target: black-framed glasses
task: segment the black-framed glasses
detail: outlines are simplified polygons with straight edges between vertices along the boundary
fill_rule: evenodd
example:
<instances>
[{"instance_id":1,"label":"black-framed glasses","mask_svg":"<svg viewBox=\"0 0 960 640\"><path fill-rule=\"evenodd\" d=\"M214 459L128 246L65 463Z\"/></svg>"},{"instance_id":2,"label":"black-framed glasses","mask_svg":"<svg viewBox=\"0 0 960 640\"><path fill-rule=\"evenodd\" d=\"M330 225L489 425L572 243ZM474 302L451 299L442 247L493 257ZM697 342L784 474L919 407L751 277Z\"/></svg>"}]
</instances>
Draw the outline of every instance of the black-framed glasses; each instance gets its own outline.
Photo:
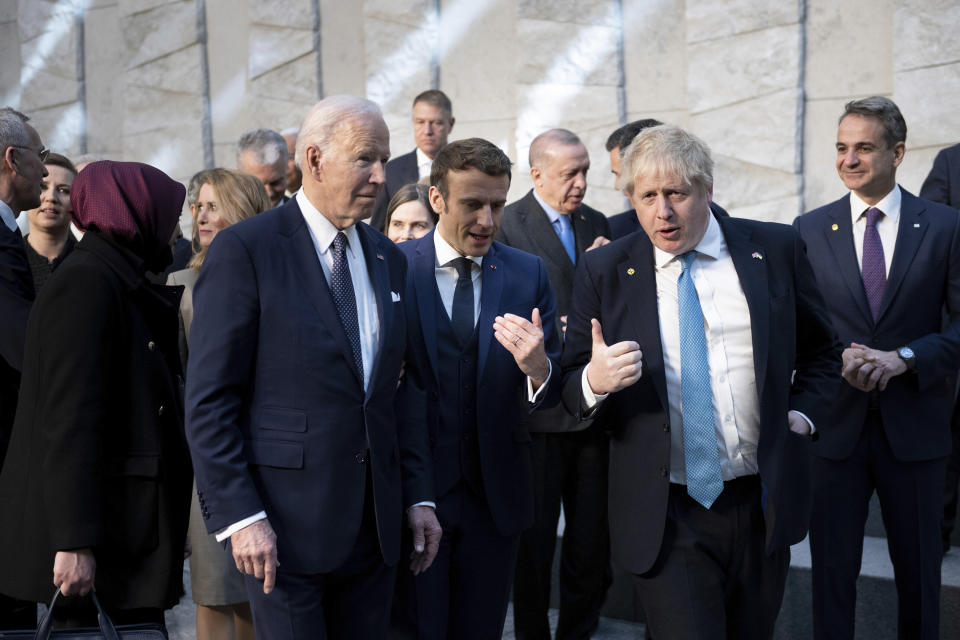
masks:
<instances>
[{"instance_id":1,"label":"black-framed glasses","mask_svg":"<svg viewBox=\"0 0 960 640\"><path fill-rule=\"evenodd\" d=\"M45 163L49 155L50 151L48 148L44 147L38 151L26 146L14 145L10 145L15 148L29 150L37 152L40 159L41 163Z\"/></svg>"}]
</instances>

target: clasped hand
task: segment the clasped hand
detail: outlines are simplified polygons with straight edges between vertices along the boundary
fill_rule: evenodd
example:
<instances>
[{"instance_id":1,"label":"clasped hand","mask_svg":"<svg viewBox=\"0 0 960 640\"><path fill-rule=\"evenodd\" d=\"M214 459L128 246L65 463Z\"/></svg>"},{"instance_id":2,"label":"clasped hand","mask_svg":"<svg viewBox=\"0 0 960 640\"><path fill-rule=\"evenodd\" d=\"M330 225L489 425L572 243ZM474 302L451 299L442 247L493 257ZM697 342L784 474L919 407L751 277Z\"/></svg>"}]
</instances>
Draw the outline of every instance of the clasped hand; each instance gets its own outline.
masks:
<instances>
[{"instance_id":1,"label":"clasped hand","mask_svg":"<svg viewBox=\"0 0 960 640\"><path fill-rule=\"evenodd\" d=\"M883 391L892 377L902 374L907 370L906 364L899 356L896 351L881 351L856 343L852 344L842 352L842 376L850 384L859 390L869 392L875 388Z\"/></svg>"}]
</instances>

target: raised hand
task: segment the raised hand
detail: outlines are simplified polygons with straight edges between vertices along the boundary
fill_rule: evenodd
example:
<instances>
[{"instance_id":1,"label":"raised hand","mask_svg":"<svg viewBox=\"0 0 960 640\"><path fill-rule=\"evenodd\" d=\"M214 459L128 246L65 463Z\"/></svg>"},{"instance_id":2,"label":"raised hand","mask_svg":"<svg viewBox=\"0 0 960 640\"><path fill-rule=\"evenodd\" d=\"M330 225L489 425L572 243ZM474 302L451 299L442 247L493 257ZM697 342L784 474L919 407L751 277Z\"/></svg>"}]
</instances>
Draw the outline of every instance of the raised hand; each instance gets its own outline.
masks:
<instances>
[{"instance_id":1,"label":"raised hand","mask_svg":"<svg viewBox=\"0 0 960 640\"><path fill-rule=\"evenodd\" d=\"M591 359L587 366L587 380L592 391L598 395L613 393L636 383L642 375L642 354L639 344L634 341L622 341L609 346L604 342L600 321L591 318L593 343Z\"/></svg>"}]
</instances>

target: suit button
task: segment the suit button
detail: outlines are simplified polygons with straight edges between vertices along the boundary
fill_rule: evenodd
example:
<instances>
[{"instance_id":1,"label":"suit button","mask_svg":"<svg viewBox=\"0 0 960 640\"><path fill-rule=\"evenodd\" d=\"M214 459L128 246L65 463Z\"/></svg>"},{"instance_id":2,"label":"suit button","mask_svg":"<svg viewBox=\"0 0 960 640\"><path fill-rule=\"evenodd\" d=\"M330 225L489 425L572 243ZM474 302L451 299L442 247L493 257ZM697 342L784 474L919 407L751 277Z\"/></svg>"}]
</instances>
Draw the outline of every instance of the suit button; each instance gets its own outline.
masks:
<instances>
[{"instance_id":1,"label":"suit button","mask_svg":"<svg viewBox=\"0 0 960 640\"><path fill-rule=\"evenodd\" d=\"M664 432L668 432L670 431L670 427L669 423L664 423L663 426L663 430Z\"/></svg>"},{"instance_id":2,"label":"suit button","mask_svg":"<svg viewBox=\"0 0 960 640\"><path fill-rule=\"evenodd\" d=\"M362 453L358 453L356 454L355 455L355 459L357 463L362 464L366 462L366 458L364 454Z\"/></svg>"},{"instance_id":3,"label":"suit button","mask_svg":"<svg viewBox=\"0 0 960 640\"><path fill-rule=\"evenodd\" d=\"M158 416L163 416L166 410L164 405L160 405L157 412L158 414Z\"/></svg>"},{"instance_id":4,"label":"suit button","mask_svg":"<svg viewBox=\"0 0 960 640\"><path fill-rule=\"evenodd\" d=\"M659 471L660 471L660 476L663 478L667 477L668 475L667 469L665 467L661 467Z\"/></svg>"},{"instance_id":5,"label":"suit button","mask_svg":"<svg viewBox=\"0 0 960 640\"><path fill-rule=\"evenodd\" d=\"M153 352L156 348L156 343L152 340L147 343L147 347L149 351Z\"/></svg>"}]
</instances>

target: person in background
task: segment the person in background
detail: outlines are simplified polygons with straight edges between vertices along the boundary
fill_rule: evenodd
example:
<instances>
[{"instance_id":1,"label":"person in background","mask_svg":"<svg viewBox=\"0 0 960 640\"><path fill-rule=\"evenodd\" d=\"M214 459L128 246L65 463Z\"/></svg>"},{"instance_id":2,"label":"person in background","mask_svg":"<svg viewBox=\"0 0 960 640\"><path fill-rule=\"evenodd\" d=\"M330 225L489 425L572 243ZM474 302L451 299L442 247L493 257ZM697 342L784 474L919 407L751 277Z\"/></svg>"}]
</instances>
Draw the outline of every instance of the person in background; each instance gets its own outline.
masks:
<instances>
[{"instance_id":1,"label":"person in background","mask_svg":"<svg viewBox=\"0 0 960 640\"><path fill-rule=\"evenodd\" d=\"M50 153L45 163L48 175L43 181L43 189L40 206L27 212L31 232L25 238L25 249L30 266L36 291L39 291L55 270L72 251L76 243L70 231L70 190L77 171L69 159L57 153Z\"/></svg>"},{"instance_id":2,"label":"person in background","mask_svg":"<svg viewBox=\"0 0 960 640\"><path fill-rule=\"evenodd\" d=\"M287 188L288 153L286 140L276 131L261 128L245 132L238 141L237 160L237 167L240 171L254 176L262 183L271 202L271 207L277 207L288 199L284 194Z\"/></svg>"},{"instance_id":3,"label":"person in background","mask_svg":"<svg viewBox=\"0 0 960 640\"><path fill-rule=\"evenodd\" d=\"M296 143L299 132L297 126L292 128L284 129L281 134L285 141L287 146L288 154L286 196L291 197L302 187L302 175L295 161L295 153Z\"/></svg>"},{"instance_id":4,"label":"person in background","mask_svg":"<svg viewBox=\"0 0 960 640\"><path fill-rule=\"evenodd\" d=\"M196 606L196 637L213 640L248 639L255 637L251 612L242 574L237 571L231 553L206 532L197 495L194 489L188 533L191 552L190 561L192 596ZM270 208L270 202L261 184L255 177L236 171L218 168L197 174L198 194L196 201L190 204L197 249L187 268L170 274L167 284L185 286L180 305L181 337L181 361L185 370L188 356L190 328L193 316L193 288L210 244L220 230Z\"/></svg>"},{"instance_id":5,"label":"person in background","mask_svg":"<svg viewBox=\"0 0 960 640\"><path fill-rule=\"evenodd\" d=\"M406 185L396 192L388 204L384 232L392 242L398 243L422 237L431 231L436 225L439 216L433 211L428 198L429 186L417 183L412 183Z\"/></svg>"},{"instance_id":6,"label":"person in background","mask_svg":"<svg viewBox=\"0 0 960 640\"><path fill-rule=\"evenodd\" d=\"M148 283L145 272L162 270L171 259L170 243L177 227L185 188L155 167L140 163L104 161L89 165L72 183L71 218L84 235L71 256L48 280L33 306L27 328L21 393L7 459L0 477L0 565L0 592L36 602L48 602L55 585L66 596L87 594L95 586L99 600L117 624L149 622L163 624L163 610L176 605L182 594L183 547L188 520L191 466L183 431L176 348L178 289ZM96 624L96 612L88 602L81 613L74 610L74 624Z\"/></svg>"}]
</instances>

